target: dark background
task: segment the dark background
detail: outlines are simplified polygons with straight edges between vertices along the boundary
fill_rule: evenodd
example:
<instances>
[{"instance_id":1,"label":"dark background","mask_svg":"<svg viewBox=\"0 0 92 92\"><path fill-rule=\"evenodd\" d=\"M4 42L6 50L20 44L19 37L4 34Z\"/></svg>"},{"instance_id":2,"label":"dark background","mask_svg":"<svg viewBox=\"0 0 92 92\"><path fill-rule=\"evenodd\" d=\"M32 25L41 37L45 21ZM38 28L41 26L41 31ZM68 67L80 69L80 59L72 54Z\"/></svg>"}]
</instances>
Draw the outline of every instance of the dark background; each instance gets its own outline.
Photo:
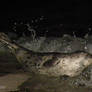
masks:
<instances>
[{"instance_id":1,"label":"dark background","mask_svg":"<svg viewBox=\"0 0 92 92\"><path fill-rule=\"evenodd\" d=\"M11 31L11 27L13 22L15 21L19 22L23 21L24 22L31 22L32 19L37 18L41 16L44 16L46 18L43 22L39 23L39 22L35 25L39 25L39 28L36 29L38 33L38 35L43 34L45 30L44 29L48 27L49 29L49 31L47 35L52 36L59 36L59 34L70 33L71 35L74 30L75 32L78 36L82 36L89 31L89 27L91 27L91 23L92 19L91 15L91 6L90 2L77 0L73 1L69 0L63 0L60 2L51 1L47 2L37 1L32 2L34 1L27 2L29 1L20 1L14 0L16 1L6 2L8 1L3 2L2 6L1 7L1 14L0 23L1 27L0 31L2 31L6 32ZM17 30L17 33L22 33L22 30ZM63 24L63 26L58 27L59 24ZM90 33L91 35L91 32Z\"/></svg>"}]
</instances>

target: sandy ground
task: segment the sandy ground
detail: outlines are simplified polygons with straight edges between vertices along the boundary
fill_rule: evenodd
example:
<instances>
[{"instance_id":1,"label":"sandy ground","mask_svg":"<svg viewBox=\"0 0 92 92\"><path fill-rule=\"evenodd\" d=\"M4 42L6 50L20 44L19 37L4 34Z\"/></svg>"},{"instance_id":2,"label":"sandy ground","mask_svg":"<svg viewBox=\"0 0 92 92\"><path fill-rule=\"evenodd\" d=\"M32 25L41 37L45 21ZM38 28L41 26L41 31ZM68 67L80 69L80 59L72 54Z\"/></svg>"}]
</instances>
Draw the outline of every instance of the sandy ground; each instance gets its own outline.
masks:
<instances>
[{"instance_id":1,"label":"sandy ground","mask_svg":"<svg viewBox=\"0 0 92 92\"><path fill-rule=\"evenodd\" d=\"M23 73L18 73L14 74L10 74L3 76L0 77L0 92L6 92L18 90L18 88L21 84L27 80L28 80L29 76L27 74Z\"/></svg>"},{"instance_id":2,"label":"sandy ground","mask_svg":"<svg viewBox=\"0 0 92 92\"><path fill-rule=\"evenodd\" d=\"M0 52L0 92L6 92L13 91L17 90L19 86L29 78L28 74L23 71L20 66L20 64L19 64L14 56L11 56L13 55L8 52Z\"/></svg>"}]
</instances>

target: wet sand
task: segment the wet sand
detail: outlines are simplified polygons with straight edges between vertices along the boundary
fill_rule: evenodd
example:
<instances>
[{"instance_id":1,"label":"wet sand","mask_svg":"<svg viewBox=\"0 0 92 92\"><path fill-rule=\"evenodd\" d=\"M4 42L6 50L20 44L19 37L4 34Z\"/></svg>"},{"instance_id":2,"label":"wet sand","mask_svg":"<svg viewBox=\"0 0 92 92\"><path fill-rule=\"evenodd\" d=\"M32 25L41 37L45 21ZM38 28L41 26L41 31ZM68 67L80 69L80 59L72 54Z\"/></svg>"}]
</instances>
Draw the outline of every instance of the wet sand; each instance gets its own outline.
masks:
<instances>
[{"instance_id":1,"label":"wet sand","mask_svg":"<svg viewBox=\"0 0 92 92\"><path fill-rule=\"evenodd\" d=\"M8 74L4 76L1 76L0 79L0 92L5 92L14 91L18 90L18 87L29 78L29 76L23 73L17 73L15 74Z\"/></svg>"}]
</instances>

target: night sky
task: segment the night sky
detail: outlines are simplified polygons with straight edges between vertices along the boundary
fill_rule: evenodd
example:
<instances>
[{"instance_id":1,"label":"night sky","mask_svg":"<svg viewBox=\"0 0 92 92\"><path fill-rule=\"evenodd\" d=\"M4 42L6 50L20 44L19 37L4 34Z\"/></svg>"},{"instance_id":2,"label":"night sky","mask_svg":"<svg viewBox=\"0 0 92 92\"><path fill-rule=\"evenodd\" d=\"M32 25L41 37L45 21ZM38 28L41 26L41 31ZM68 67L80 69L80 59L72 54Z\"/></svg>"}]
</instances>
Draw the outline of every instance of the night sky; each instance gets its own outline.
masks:
<instances>
[{"instance_id":1,"label":"night sky","mask_svg":"<svg viewBox=\"0 0 92 92\"><path fill-rule=\"evenodd\" d=\"M14 21L21 22L19 21L28 22L32 22L30 21L34 18L37 18L41 16L44 16L46 18L45 23L41 22L46 26L52 26L56 25L55 26L59 24L64 24L64 26L62 32L60 30L60 28L58 33L57 31L55 34L58 34L59 32L63 33L66 31L66 33L71 33L72 30L80 30L76 33L79 34L85 32L83 31L87 32L88 31L88 27L91 26L91 21L92 19L91 14L92 16L91 11L91 5L89 1L89 3L84 1L85 2L78 0L73 1L75 0L70 1L72 0L65 0L60 2L50 1L49 2L31 1L30 2L24 1L14 0L16 1L8 2L10 1L6 2L3 2L2 6L1 7L1 16L0 21L1 19L0 23L1 27L0 26L1 30L0 31L5 31L3 32L10 31L9 27L11 26L11 22ZM57 28L53 29L54 28L50 28L50 30L48 30L53 33L50 33L50 34L54 35L52 29L54 30L58 30ZM76 25L77 24L79 25ZM79 32L80 31L82 32Z\"/></svg>"}]
</instances>

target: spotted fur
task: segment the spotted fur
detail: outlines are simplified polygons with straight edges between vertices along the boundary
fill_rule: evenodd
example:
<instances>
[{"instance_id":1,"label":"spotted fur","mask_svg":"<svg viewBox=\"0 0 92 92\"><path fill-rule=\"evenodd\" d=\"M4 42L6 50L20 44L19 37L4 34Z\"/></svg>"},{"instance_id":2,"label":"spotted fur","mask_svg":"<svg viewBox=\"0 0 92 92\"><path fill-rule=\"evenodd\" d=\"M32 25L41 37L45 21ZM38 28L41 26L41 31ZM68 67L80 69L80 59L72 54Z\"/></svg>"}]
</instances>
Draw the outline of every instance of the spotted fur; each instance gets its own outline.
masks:
<instances>
[{"instance_id":1,"label":"spotted fur","mask_svg":"<svg viewBox=\"0 0 92 92\"><path fill-rule=\"evenodd\" d=\"M40 53L28 50L18 45L19 44L12 43L12 41L7 38L8 37L4 35L6 34L0 34L0 41L3 43L7 44L7 45L12 52L16 57L17 59L23 66L27 71L37 73L46 75L51 76L59 76L66 75L72 77L79 75L83 70L91 64L92 64L92 55L91 55L88 53L82 51L81 53L81 51L77 52L64 54L65 53L58 53L54 52L50 53L51 52L47 53Z\"/></svg>"}]
</instances>

